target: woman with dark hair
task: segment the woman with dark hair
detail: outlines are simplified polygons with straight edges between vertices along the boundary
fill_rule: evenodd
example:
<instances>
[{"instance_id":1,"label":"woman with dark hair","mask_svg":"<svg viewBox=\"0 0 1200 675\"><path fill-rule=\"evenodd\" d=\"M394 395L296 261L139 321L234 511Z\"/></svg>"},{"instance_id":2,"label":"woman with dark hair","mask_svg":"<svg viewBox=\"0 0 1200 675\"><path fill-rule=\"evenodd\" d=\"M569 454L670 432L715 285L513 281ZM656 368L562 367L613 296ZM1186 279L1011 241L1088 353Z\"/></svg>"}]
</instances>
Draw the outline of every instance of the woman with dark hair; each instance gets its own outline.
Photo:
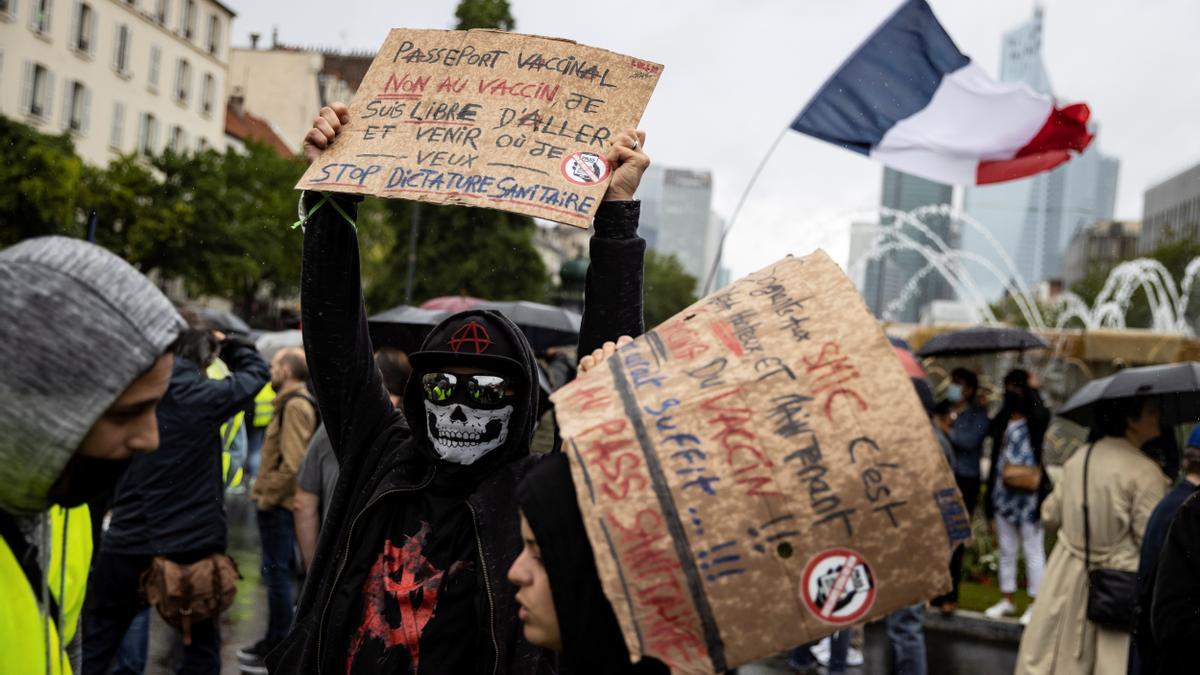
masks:
<instances>
[{"instance_id":1,"label":"woman with dark hair","mask_svg":"<svg viewBox=\"0 0 1200 675\"><path fill-rule=\"evenodd\" d=\"M1044 534L1039 513L1041 503L1048 492L1043 463L1043 442L1050 416L1037 390L1031 385L1029 374L1023 370L1012 370L1004 378L1005 393L1003 407L990 424L992 444L989 494L985 506L988 517L992 521L998 542L1000 587L1003 598L984 613L993 619L1016 613L1013 597L1017 589L1018 548L1024 554L1026 565L1026 582L1028 595L1033 599L1037 595L1045 559L1043 540ZM1028 625L1032 610L1032 603L1020 620Z\"/></svg>"},{"instance_id":2,"label":"woman with dark hair","mask_svg":"<svg viewBox=\"0 0 1200 675\"><path fill-rule=\"evenodd\" d=\"M558 453L544 456L516 487L517 502L521 512L521 532L524 548L508 571L508 580L518 587L516 597L525 638L531 643L559 653L559 675L602 673L608 675L669 673L668 667L653 658L644 657L636 664L632 664L615 614L603 591L579 507L566 455Z\"/></svg>"},{"instance_id":3,"label":"woman with dark hair","mask_svg":"<svg viewBox=\"0 0 1200 675\"><path fill-rule=\"evenodd\" d=\"M1093 437L1099 438L1080 449L1064 464L1062 476L1040 510L1044 524L1059 531L1057 541L1046 568L1043 589L1021 641L1016 675L1087 675L1126 672L1130 638L1129 632L1088 621L1088 560L1092 569L1134 571L1138 568L1140 545L1151 513L1166 492L1167 482L1158 465L1139 450L1144 444L1159 434L1159 407L1151 399L1135 398L1100 402L1094 417ZM1088 509L1085 521L1084 480Z\"/></svg>"}]
</instances>

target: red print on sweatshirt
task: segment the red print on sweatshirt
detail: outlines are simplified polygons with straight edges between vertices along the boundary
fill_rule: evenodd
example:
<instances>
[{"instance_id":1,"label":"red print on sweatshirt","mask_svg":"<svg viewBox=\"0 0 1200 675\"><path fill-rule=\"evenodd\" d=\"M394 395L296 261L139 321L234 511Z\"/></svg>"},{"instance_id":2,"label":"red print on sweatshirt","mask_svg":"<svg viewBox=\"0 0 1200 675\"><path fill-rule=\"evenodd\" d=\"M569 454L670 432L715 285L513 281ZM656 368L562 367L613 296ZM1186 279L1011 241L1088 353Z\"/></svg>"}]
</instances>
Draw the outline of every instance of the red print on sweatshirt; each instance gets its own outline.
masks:
<instances>
[{"instance_id":1,"label":"red print on sweatshirt","mask_svg":"<svg viewBox=\"0 0 1200 675\"><path fill-rule=\"evenodd\" d=\"M351 670L356 656L368 638L380 639L386 648L401 646L409 652L412 674L419 673L419 651L421 635L434 614L444 572L433 566L425 557L423 552L430 530L429 524L423 522L417 534L409 537L401 548L385 540L383 551L368 573L363 590L363 618L351 641L347 661L347 673ZM388 608L396 605L401 624L393 627L388 618ZM455 562L450 568L451 577L472 566L470 562Z\"/></svg>"}]
</instances>

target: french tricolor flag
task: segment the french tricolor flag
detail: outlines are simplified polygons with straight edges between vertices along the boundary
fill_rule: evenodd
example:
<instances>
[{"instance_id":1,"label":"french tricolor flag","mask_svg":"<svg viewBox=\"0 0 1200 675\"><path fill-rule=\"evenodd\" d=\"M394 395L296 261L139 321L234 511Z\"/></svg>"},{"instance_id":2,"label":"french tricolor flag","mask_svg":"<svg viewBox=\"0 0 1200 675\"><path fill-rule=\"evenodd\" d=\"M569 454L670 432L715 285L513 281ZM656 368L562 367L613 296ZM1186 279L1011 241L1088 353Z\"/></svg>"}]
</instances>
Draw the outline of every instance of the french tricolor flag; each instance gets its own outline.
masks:
<instances>
[{"instance_id":1,"label":"french tricolor flag","mask_svg":"<svg viewBox=\"0 0 1200 675\"><path fill-rule=\"evenodd\" d=\"M977 185L1007 181L1049 170L1071 159L1070 151L1083 152L1093 137L1085 127L1091 111L1082 103L1056 108L1053 99L1021 83L997 82L957 49L924 0L908 0L841 66L790 125L792 129L869 156L895 169L947 184Z\"/></svg>"}]
</instances>

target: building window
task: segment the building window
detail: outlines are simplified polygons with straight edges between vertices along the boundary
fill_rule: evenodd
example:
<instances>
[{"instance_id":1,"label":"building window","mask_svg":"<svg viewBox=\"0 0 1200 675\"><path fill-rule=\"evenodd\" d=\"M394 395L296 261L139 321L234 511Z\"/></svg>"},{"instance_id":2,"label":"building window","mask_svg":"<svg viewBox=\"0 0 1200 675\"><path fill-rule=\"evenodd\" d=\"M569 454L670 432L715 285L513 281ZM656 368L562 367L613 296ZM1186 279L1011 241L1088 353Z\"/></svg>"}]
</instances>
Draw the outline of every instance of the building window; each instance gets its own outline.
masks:
<instances>
[{"instance_id":1,"label":"building window","mask_svg":"<svg viewBox=\"0 0 1200 675\"><path fill-rule=\"evenodd\" d=\"M186 133L181 126L176 125L171 128L168 141L167 149L172 153L181 154L187 151L187 142Z\"/></svg>"},{"instance_id":2,"label":"building window","mask_svg":"<svg viewBox=\"0 0 1200 675\"><path fill-rule=\"evenodd\" d=\"M123 145L123 138L125 111L125 104L121 101L114 101L113 112L112 125L110 129L110 135L109 144L112 149L121 152Z\"/></svg>"},{"instance_id":3,"label":"building window","mask_svg":"<svg viewBox=\"0 0 1200 675\"><path fill-rule=\"evenodd\" d=\"M220 20L218 14L212 14L209 18L208 26L207 45L208 53L216 55L220 47Z\"/></svg>"},{"instance_id":4,"label":"building window","mask_svg":"<svg viewBox=\"0 0 1200 675\"><path fill-rule=\"evenodd\" d=\"M202 137L197 139L196 149L197 153L201 153L207 151L210 147L208 142L206 138Z\"/></svg>"},{"instance_id":5,"label":"building window","mask_svg":"<svg viewBox=\"0 0 1200 675\"><path fill-rule=\"evenodd\" d=\"M63 126L70 131L81 134L86 133L90 114L90 92L82 82L76 80L69 82L65 91Z\"/></svg>"},{"instance_id":6,"label":"building window","mask_svg":"<svg viewBox=\"0 0 1200 675\"><path fill-rule=\"evenodd\" d=\"M176 77L175 86L176 100L183 104L187 104L189 99L191 80L192 79L190 65L185 59L179 59L177 63Z\"/></svg>"},{"instance_id":7,"label":"building window","mask_svg":"<svg viewBox=\"0 0 1200 675\"><path fill-rule=\"evenodd\" d=\"M194 0L184 0L180 17L179 34L186 39L190 40L193 36L195 32L195 4Z\"/></svg>"},{"instance_id":8,"label":"building window","mask_svg":"<svg viewBox=\"0 0 1200 675\"><path fill-rule=\"evenodd\" d=\"M146 157L154 154L157 143L158 122L152 113L143 113L141 119L139 131L138 148L139 153Z\"/></svg>"},{"instance_id":9,"label":"building window","mask_svg":"<svg viewBox=\"0 0 1200 675\"><path fill-rule=\"evenodd\" d=\"M78 53L91 54L93 50L94 42L95 14L91 6L86 3L80 2L75 5L72 35L72 46Z\"/></svg>"},{"instance_id":10,"label":"building window","mask_svg":"<svg viewBox=\"0 0 1200 675\"><path fill-rule=\"evenodd\" d=\"M151 45L148 73L148 87L152 92L157 92L159 84L159 77L161 61L161 49L156 45Z\"/></svg>"},{"instance_id":11,"label":"building window","mask_svg":"<svg viewBox=\"0 0 1200 675\"><path fill-rule=\"evenodd\" d=\"M214 87L214 79L211 73L205 73L203 80L201 98L201 112L205 115L210 115L213 109Z\"/></svg>"},{"instance_id":12,"label":"building window","mask_svg":"<svg viewBox=\"0 0 1200 675\"><path fill-rule=\"evenodd\" d=\"M157 0L155 15L156 22L160 25L166 25L169 12L169 0Z\"/></svg>"},{"instance_id":13,"label":"building window","mask_svg":"<svg viewBox=\"0 0 1200 675\"><path fill-rule=\"evenodd\" d=\"M114 43L114 47L113 66L118 74L125 75L129 74L130 31L128 25L124 24L117 25Z\"/></svg>"},{"instance_id":14,"label":"building window","mask_svg":"<svg viewBox=\"0 0 1200 675\"><path fill-rule=\"evenodd\" d=\"M22 111L29 116L41 121L46 121L52 102L54 79L53 75L43 64L26 61L25 66L25 76L23 84Z\"/></svg>"},{"instance_id":15,"label":"building window","mask_svg":"<svg viewBox=\"0 0 1200 675\"><path fill-rule=\"evenodd\" d=\"M30 20L30 27L36 33L42 35L46 35L50 32L52 11L52 0L31 0L32 6Z\"/></svg>"},{"instance_id":16,"label":"building window","mask_svg":"<svg viewBox=\"0 0 1200 675\"><path fill-rule=\"evenodd\" d=\"M10 20L15 17L15 10L16 0L0 0L0 19L5 19Z\"/></svg>"}]
</instances>

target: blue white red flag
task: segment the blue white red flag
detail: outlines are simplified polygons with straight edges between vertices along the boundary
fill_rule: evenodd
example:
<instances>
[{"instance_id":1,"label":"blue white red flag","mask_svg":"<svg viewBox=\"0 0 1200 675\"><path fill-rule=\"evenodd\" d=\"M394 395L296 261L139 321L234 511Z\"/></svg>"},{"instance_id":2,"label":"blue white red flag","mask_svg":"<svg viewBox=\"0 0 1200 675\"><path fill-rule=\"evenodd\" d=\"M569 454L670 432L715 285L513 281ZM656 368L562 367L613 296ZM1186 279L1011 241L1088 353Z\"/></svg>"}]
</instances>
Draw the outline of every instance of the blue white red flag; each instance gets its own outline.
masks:
<instances>
[{"instance_id":1,"label":"blue white red flag","mask_svg":"<svg viewBox=\"0 0 1200 675\"><path fill-rule=\"evenodd\" d=\"M1003 182L1049 170L1071 159L1071 151L1082 152L1093 138L1086 126L1091 111L1082 103L1056 108L1053 98L1022 83L998 82L961 53L923 0L908 0L864 42L823 86L791 124L792 129L869 156L894 169L944 183L974 185Z\"/></svg>"}]
</instances>

